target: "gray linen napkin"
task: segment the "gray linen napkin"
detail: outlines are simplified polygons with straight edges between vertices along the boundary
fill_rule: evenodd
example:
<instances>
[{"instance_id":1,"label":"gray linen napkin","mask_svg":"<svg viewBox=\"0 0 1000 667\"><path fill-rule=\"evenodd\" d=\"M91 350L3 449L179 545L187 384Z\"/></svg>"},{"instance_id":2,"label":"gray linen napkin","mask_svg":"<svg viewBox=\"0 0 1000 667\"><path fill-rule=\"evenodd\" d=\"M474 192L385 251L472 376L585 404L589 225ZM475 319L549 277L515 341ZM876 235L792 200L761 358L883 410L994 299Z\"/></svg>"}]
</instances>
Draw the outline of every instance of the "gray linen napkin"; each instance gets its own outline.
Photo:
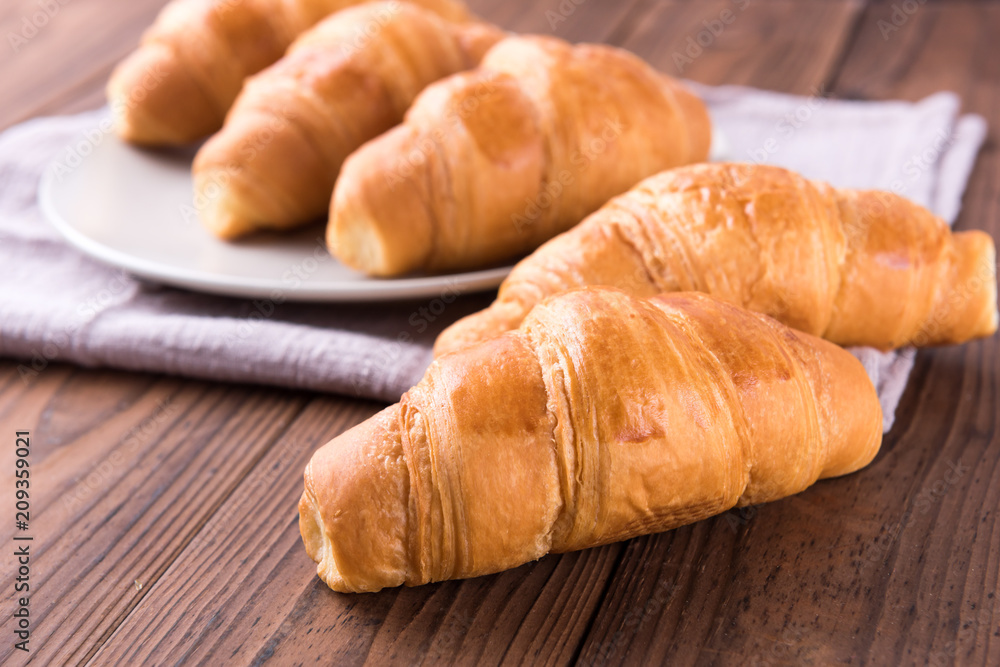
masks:
<instances>
[{"instance_id":1,"label":"gray linen napkin","mask_svg":"<svg viewBox=\"0 0 1000 667\"><path fill-rule=\"evenodd\" d=\"M726 159L781 165L838 187L887 189L929 208L952 225L957 218L964 190L987 129L984 118L976 115L960 115L960 99L952 93L940 92L917 102L866 102L834 100L819 96L799 97L733 86L712 87L687 82L708 104L715 126L722 130ZM896 409L913 366L916 351L908 349L884 353L870 348L855 348L850 351L861 360L878 391L883 410L885 432L892 427Z\"/></svg>"},{"instance_id":2,"label":"gray linen napkin","mask_svg":"<svg viewBox=\"0 0 1000 667\"><path fill-rule=\"evenodd\" d=\"M42 217L36 202L37 183L47 163L66 156L66 147L75 136L98 123L101 111L74 116L37 119L7 130L0 137L0 355L19 359L18 374L29 385L53 360L218 380L269 384L393 401L419 380L431 358L430 348L437 333L448 324L489 304L493 294L464 295L444 307L435 299L369 305L283 304L262 315L251 301L199 294L153 285L85 257L67 245ZM928 206L951 222L957 214L965 184L986 130L982 118L958 115L960 102L953 94L937 94L917 104L897 102L850 102L788 96L735 87L710 88L693 84L706 100L725 141L726 159L776 163L837 185L889 188ZM879 390L888 430L914 360L912 351L884 354L860 348L852 351L861 359Z\"/></svg>"}]
</instances>

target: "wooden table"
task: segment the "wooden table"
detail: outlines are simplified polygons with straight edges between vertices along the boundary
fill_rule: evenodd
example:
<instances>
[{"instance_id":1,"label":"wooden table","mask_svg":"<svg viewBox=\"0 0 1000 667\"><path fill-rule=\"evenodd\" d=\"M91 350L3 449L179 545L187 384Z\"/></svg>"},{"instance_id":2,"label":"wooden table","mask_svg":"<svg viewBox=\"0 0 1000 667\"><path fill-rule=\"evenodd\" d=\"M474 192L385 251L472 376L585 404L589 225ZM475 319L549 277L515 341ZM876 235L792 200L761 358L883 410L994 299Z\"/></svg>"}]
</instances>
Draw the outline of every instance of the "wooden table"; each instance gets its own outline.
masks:
<instances>
[{"instance_id":1,"label":"wooden table","mask_svg":"<svg viewBox=\"0 0 1000 667\"><path fill-rule=\"evenodd\" d=\"M380 405L332 396L53 364L31 382L22 382L15 361L0 361L0 417L6 502L11 502L15 429L31 429L34 481L30 655L13 651L13 527L4 522L2 660L60 663L407 663L427 660L470 663L667 662L674 664L1000 664L1000 442L998 438L998 337L967 345L921 352L895 421L874 464L854 475L820 483L800 495L741 514L734 512L675 531L540 561L496 576L358 596L335 594L319 581L299 539L295 509L303 467L314 448L377 411ZM958 228L984 228L1000 239L1000 57L1000 5L977 2L738 0L690 1L474 0L476 11L508 28L621 45L675 75L679 54L727 9L736 16L680 73L696 80L865 99L914 99L950 89L990 123L990 137L973 173ZM131 49L164 0L60 0L58 10L16 54L4 49L0 64L0 128L31 117L96 107L112 64ZM19 31L40 6L33 0L9 0L0 7L0 36Z\"/></svg>"}]
</instances>

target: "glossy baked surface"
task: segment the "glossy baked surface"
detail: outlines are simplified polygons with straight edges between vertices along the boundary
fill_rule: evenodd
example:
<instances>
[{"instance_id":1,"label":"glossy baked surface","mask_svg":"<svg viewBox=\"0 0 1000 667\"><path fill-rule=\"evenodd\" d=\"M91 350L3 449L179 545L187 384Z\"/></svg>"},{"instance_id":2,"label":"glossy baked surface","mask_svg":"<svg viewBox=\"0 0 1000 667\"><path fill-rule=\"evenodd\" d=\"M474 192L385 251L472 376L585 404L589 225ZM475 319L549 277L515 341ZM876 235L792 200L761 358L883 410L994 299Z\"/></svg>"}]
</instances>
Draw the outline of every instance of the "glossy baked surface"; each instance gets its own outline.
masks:
<instances>
[{"instance_id":1,"label":"glossy baked surface","mask_svg":"<svg viewBox=\"0 0 1000 667\"><path fill-rule=\"evenodd\" d=\"M17 361L0 360L0 425L6 434L27 427L47 445L32 452L44 486L37 526L39 580L33 596L33 654L37 662L77 662L95 654L103 662L224 662L382 664L395 659L485 662L617 663L623 660L730 665L834 662L1000 664L996 586L1000 444L997 426L997 336L967 344L921 351L895 422L875 460L859 473L824 481L781 501L735 511L666 533L556 556L502 574L356 597L332 593L315 575L315 564L304 552L293 510L302 490L302 470L316 447L386 407L349 398L51 364L28 386L19 378ZM938 90L956 90L968 110L987 117L995 146L1000 109L990 54L1000 30L1000 8L980 2L925 3L885 40L878 22L892 25L893 3L766 1L705 3L583 2L565 17L554 2L473 0L472 10L508 29L625 46L669 73L712 84L735 83L809 96L819 87L844 98L917 100ZM110 66L134 48L162 4L156 0L71 2L14 57L1 57L0 127L28 117L100 107ZM975 167L956 228L1000 232L1000 153L987 146ZM735 21L679 73L673 60L724 8L734 11ZM22 13L40 11L34 0L23 0L2 14L18 31ZM11 655L12 643L2 643L0 661Z\"/></svg>"}]
</instances>

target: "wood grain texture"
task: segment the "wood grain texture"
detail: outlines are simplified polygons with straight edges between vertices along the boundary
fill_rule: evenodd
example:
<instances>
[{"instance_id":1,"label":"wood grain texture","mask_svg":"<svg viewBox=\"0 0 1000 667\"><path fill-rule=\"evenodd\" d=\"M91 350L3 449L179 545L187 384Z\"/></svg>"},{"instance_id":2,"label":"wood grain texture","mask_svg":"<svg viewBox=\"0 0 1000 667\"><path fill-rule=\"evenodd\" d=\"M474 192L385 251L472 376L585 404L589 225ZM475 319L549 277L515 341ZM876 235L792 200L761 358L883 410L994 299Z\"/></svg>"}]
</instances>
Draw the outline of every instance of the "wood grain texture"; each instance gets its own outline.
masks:
<instances>
[{"instance_id":1,"label":"wood grain texture","mask_svg":"<svg viewBox=\"0 0 1000 667\"><path fill-rule=\"evenodd\" d=\"M141 34L168 0L148 0L121 2L86 0L9 0L0 16L0 54L0 88L3 92L3 101L0 105L0 130L31 116L70 112L100 106L103 102L103 89L113 65L137 45Z\"/></svg>"},{"instance_id":2,"label":"wood grain texture","mask_svg":"<svg viewBox=\"0 0 1000 667\"><path fill-rule=\"evenodd\" d=\"M292 609L269 607L226 626L226 638L239 638L239 647L220 646L171 623L183 623L190 610L183 605L165 608L161 600L217 600L221 592L213 585L186 577L165 577L133 618L129 618L99 657L114 661L131 661L154 655L172 660L183 655L211 662L224 655L273 659L278 663L323 660L334 655L338 662L405 663L422 659L472 662L569 661L576 653L623 549L621 544L603 549L549 558L508 573L466 582L450 582L411 590L386 592L377 596L345 597L328 591L317 582L288 596L297 601ZM607 9L594 5L601 13L588 18L586 5L580 5L572 16L597 29L578 38L598 40L616 33L608 30ZM242 637L260 635L245 628L247 622L268 629L280 623L280 628L257 653L250 652ZM662 27L658 34L679 39L705 16L701 14ZM280 483L291 498L301 486L300 475L292 467ZM517 13L512 29L532 30L540 12ZM303 559L294 530L291 543L273 547L290 558ZM487 6L474 7L488 19L503 21L503 17L487 14ZM710 72L714 56L710 52L701 60ZM774 53L761 52L762 63L774 60ZM148 626L154 617L160 621L152 636ZM842 17L850 17L853 5L843 5ZM800 42L800 58L807 56L806 42ZM618 26L636 25L636 20L620 20ZM810 82L803 79L796 84L805 90ZM309 457L306 453L298 466L300 471ZM143 647L126 653L119 647ZM629 47L628 33L618 33ZM255 526L253 516L242 526ZM813 29L819 32L821 22L815 22ZM231 608L224 604L221 613Z\"/></svg>"},{"instance_id":3,"label":"wood grain texture","mask_svg":"<svg viewBox=\"0 0 1000 667\"><path fill-rule=\"evenodd\" d=\"M1000 613L996 596L1000 567L997 342L997 337L970 345L922 353L881 454L867 470L842 479L825 481L793 499L728 514L672 532L543 560L499 575L355 597L333 593L318 580L299 540L294 511L304 465L315 447L371 414L379 405L340 398L54 365L26 384L11 361L0 361L0 433L32 429L37 551L32 660L40 663L363 664L459 663L464 664L666 662L672 664L1000 664ZM826 86L842 97L915 99L948 88L990 121L991 138L976 167L958 226L1000 231L1000 166L995 137L1000 124L1000 66L992 56L1000 29L1000 7L986 3L927 3L884 38L880 20L892 21L892 2L754 0L666 1L472 0L474 11L511 29L617 44L648 58L665 72L711 83L739 83L804 94ZM112 64L132 47L164 0L70 0L15 57L0 59L0 116L0 128L27 116L96 107ZM674 55L731 7L736 17L678 72ZM0 35L5 35L38 5L29 0L0 4ZM0 474L9 490L13 453L5 448ZM24 662L0 643L0 662ZM11 585L4 569L3 607L9 610ZM10 545L11 528L4 524L0 538ZM7 615L0 632L10 636Z\"/></svg>"},{"instance_id":4,"label":"wood grain texture","mask_svg":"<svg viewBox=\"0 0 1000 667\"><path fill-rule=\"evenodd\" d=\"M11 400L5 398L0 416L0 432L11 434L18 428L30 428L32 487L31 502L32 552L31 607L33 631L32 658L57 663L85 661L110 634L193 537L303 405L303 396L290 392L224 387L139 374L79 370L56 364L45 370ZM5 447L4 488L13 489L13 450ZM0 661L13 657L11 641L0 644ZM13 637L13 617L5 615L0 631ZM5 522L0 539L11 545L13 525ZM4 605L12 605L13 586L3 587Z\"/></svg>"},{"instance_id":5,"label":"wood grain texture","mask_svg":"<svg viewBox=\"0 0 1000 667\"><path fill-rule=\"evenodd\" d=\"M1000 533L1000 440L997 421L1000 416L997 378L1000 361L995 337L969 345L932 351L919 357L921 377L910 388L914 403L901 407L899 457L927 457L927 466L914 471L914 492L907 497L895 549L886 560L885 603L879 610L876 627L898 627L901 634L867 631L870 655L904 655L906 660L920 661L925 656L954 656L954 664L997 664L1000 660ZM926 5L904 19L889 6L872 6L853 50L838 77L835 89L851 96L916 99L940 90L956 91L966 110L986 117L989 133L970 182L956 228L981 228L1000 238L1000 150L1000 64L996 59L996 35L1000 33L1000 5L964 2ZM958 462L968 469L958 482L952 484Z\"/></svg>"},{"instance_id":6,"label":"wood grain texture","mask_svg":"<svg viewBox=\"0 0 1000 667\"><path fill-rule=\"evenodd\" d=\"M301 475L311 452L334 434L375 413L379 406L359 403L346 408L338 399L314 399L246 476L232 494L177 557L161 581L157 582L99 655L97 660L134 665L154 655L170 662L184 658L219 663L232 659L247 662L263 649L270 634L276 631L282 620L290 614L303 591L315 589L314 564L297 548L298 536L296 504L301 491Z\"/></svg>"},{"instance_id":7,"label":"wood grain texture","mask_svg":"<svg viewBox=\"0 0 1000 667\"><path fill-rule=\"evenodd\" d=\"M636 13L640 11L644 0L617 0L613 2L586 0L509 0L501 2L496 0L466 0L469 7L480 16L512 31L553 36L574 42L583 41L617 43L615 36L623 30L627 30Z\"/></svg>"},{"instance_id":8,"label":"wood grain texture","mask_svg":"<svg viewBox=\"0 0 1000 667\"><path fill-rule=\"evenodd\" d=\"M705 2L674 1L651 4L643 14L633 20L633 28L620 45L641 55L666 74L714 85L726 84L747 85L788 93L813 94L822 90L842 54L863 8L863 3L851 0L810 3L807 10L799 0L709 0Z\"/></svg>"},{"instance_id":9,"label":"wood grain texture","mask_svg":"<svg viewBox=\"0 0 1000 667\"><path fill-rule=\"evenodd\" d=\"M1000 659L1000 607L997 600L1000 545L1000 445L998 441L997 336L967 345L921 352L894 426L876 460L866 469L847 478L825 481L795 497L629 544L644 556L624 559L582 651L583 662L666 661L672 664L717 663L997 664ZM833 93L849 97L917 99L942 89L958 91L969 110L985 115L992 131L974 173L957 227L984 228L996 237L1000 231L996 134L1000 121L997 67L984 53L1000 28L1000 6L975 3L924 6L886 40L884 21L892 21L892 5L873 6L860 16L857 35L833 83ZM703 541L695 555L687 554L687 543ZM659 567L659 574L644 582L642 574ZM635 621L633 609L653 609Z\"/></svg>"}]
</instances>

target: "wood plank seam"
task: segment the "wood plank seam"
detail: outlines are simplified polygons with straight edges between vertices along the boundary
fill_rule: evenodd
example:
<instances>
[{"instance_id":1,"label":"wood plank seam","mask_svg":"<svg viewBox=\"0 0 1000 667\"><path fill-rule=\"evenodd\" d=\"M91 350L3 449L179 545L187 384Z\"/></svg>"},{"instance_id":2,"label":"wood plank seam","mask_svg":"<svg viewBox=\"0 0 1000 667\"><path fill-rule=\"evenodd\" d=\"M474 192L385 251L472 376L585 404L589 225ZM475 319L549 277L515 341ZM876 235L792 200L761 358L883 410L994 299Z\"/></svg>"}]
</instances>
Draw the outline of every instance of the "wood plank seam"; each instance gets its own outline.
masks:
<instances>
[{"instance_id":1,"label":"wood plank seam","mask_svg":"<svg viewBox=\"0 0 1000 667\"><path fill-rule=\"evenodd\" d=\"M225 500L219 503L192 534L191 538L179 549L164 569L164 573L174 566L178 559L189 554L190 550L196 548L200 544L211 541L211 536L205 534L210 524L216 524L221 520L216 516L221 512L225 512L224 507L243 495L242 488L264 462L275 445L288 435L289 430L295 428L310 406L318 400L324 400L324 397L315 397L305 402L287 424L262 452L239 480L226 495ZM357 414L365 414L370 411L366 403L358 403L348 410L338 414L334 420L334 428L340 428L340 424L347 423ZM128 612L102 642L93 649L86 659L91 662L94 656L117 631L126 622L140 609L140 603L131 607ZM162 577L162 572L161 576L147 586L147 594L159 593ZM141 602L145 603L145 594Z\"/></svg>"},{"instance_id":2,"label":"wood plank seam","mask_svg":"<svg viewBox=\"0 0 1000 667\"><path fill-rule=\"evenodd\" d=\"M178 556L209 517L217 511L222 502L217 502L215 507L205 515L206 518L196 525L192 525L187 539L180 542L169 557L153 572L150 581L157 581ZM112 622L110 629L116 629L136 605L149 594L152 586L144 586L141 594L130 598L126 607ZM111 633L106 631L91 648L83 655L82 660L88 660L107 639ZM222 428L231 426L229 422L223 421L205 436L210 440L218 434ZM261 447L262 453L254 461L254 465L270 448L284 431L282 430L274 436L266 447ZM233 490L246 475L248 470L253 466L248 466L244 471L243 475L236 477L225 497L230 496ZM183 418L192 409L196 406L198 402L193 402L189 409L184 411L174 423ZM295 410L296 417L304 408L304 400ZM145 515L145 511L136 517L133 523L140 521ZM158 440L166 437L171 432L168 428ZM224 392L218 400L224 401L227 396ZM47 614L43 614L35 623L42 621ZM209 418L210 413L206 411L203 421ZM194 483L194 479L188 480L187 485ZM124 590L118 599L123 600Z\"/></svg>"},{"instance_id":3,"label":"wood plank seam","mask_svg":"<svg viewBox=\"0 0 1000 667\"><path fill-rule=\"evenodd\" d=\"M831 59L831 67L823 77L824 85L818 94L824 94L829 83L835 79L860 31L862 18L868 0L850 0L849 4L855 5L851 23L845 35L838 41L836 56ZM579 663L584 649L592 632L595 623L602 610L609 591L624 560L626 551L624 548L617 556L610 573L603 585L601 595L572 654L572 663ZM651 7L648 0L642 0L627 17L610 33L609 42L617 44L624 43L631 35L642 18L640 12L644 13L649 11Z\"/></svg>"},{"instance_id":4,"label":"wood plank seam","mask_svg":"<svg viewBox=\"0 0 1000 667\"><path fill-rule=\"evenodd\" d=\"M303 401L295 411L284 428L273 434L266 446L262 447L254 460L244 468L244 471L215 505L211 512L204 514L198 524L191 529L186 540L177 546L172 556L159 567L149 582L144 582L144 593L136 598L117 618L116 622L106 630L99 639L83 657L81 662L90 662L92 658L117 629L133 612L139 604L153 589L163 575L184 551L196 538L205 526L240 486L270 450L284 435L288 429L303 412L309 401ZM219 424L218 428L208 437L209 441L226 424Z\"/></svg>"},{"instance_id":5,"label":"wood plank seam","mask_svg":"<svg viewBox=\"0 0 1000 667\"><path fill-rule=\"evenodd\" d=\"M867 14L867 8L872 0L852 0L856 7L850 26L840 41L840 47L828 73L823 79L817 94L825 96L829 95L833 89L847 59L853 48L858 41L862 31L864 18Z\"/></svg>"}]
</instances>

